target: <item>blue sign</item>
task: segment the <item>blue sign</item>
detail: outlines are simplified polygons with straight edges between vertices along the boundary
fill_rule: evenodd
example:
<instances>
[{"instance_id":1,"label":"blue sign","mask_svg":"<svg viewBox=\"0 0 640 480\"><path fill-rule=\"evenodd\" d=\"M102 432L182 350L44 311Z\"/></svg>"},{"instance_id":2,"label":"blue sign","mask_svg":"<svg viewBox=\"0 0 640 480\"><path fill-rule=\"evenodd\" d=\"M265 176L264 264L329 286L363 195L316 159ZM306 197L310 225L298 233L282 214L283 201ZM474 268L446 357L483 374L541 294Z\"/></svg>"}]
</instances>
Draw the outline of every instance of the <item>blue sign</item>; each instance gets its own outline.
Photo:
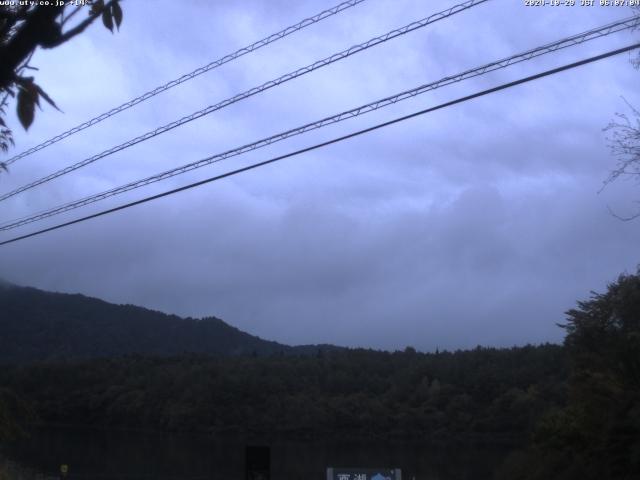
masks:
<instances>
[{"instance_id":1,"label":"blue sign","mask_svg":"<svg viewBox=\"0 0 640 480\"><path fill-rule=\"evenodd\" d=\"M327 480L401 480L401 469L369 469L365 468L361 469L351 468L333 468L331 467L327 469Z\"/></svg>"}]
</instances>

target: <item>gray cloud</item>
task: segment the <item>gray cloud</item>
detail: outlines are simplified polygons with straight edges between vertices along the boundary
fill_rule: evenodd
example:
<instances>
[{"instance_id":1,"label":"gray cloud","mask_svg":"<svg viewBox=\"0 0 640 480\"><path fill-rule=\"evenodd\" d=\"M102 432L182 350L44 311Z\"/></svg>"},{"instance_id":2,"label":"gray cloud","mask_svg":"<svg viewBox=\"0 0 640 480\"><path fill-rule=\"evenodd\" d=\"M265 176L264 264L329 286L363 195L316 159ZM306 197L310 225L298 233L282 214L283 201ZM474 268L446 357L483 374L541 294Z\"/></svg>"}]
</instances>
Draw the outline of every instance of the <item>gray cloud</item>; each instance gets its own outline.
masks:
<instances>
[{"instance_id":1,"label":"gray cloud","mask_svg":"<svg viewBox=\"0 0 640 480\"><path fill-rule=\"evenodd\" d=\"M457 348L560 340L563 311L639 262L640 223L616 221L607 211L607 205L628 212L639 192L634 185L618 184L596 194L615 161L608 153L602 128L624 105L621 96L638 105L637 75L623 56L455 107L218 183L0 249L0 275L11 281L59 291L76 292L191 316L215 315L251 333L288 343L331 343L388 348ZM495 1L253 98L126 151L3 204L2 217L7 219L116 185L247 142L627 15L628 11L601 8L527 9L518 2ZM40 82L66 112L44 111L28 134L17 133L19 151L112 106L327 6L321 2L157 2L152 16L147 3L127 3L122 31L114 36L98 26L69 46L36 55ZM10 175L0 178L3 189L9 189L338 50L448 6L450 2L432 2L369 0L357 8L197 79L15 165ZM628 33L465 82L324 130L94 206L89 212L282 153L505 81L632 41Z\"/></svg>"}]
</instances>

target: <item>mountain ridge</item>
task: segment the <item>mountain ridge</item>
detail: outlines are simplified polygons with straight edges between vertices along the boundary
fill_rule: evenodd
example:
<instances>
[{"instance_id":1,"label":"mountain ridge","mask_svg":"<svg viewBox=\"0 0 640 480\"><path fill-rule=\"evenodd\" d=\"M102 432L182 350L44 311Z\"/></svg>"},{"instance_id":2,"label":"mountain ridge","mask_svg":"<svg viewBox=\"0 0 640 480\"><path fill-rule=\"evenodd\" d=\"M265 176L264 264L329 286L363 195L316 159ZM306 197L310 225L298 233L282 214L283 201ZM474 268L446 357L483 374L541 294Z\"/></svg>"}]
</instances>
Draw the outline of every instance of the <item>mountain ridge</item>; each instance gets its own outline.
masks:
<instances>
[{"instance_id":1,"label":"mountain ridge","mask_svg":"<svg viewBox=\"0 0 640 480\"><path fill-rule=\"evenodd\" d=\"M197 319L183 317L129 304L116 304L77 293L73 294L52 292L30 287L19 286L0 280L0 363L24 363L46 361L117 357L134 354L161 356L170 356L188 353L225 356L234 355L312 354L321 349L341 349L331 345L311 345L291 346L261 338L243 331L214 316Z\"/></svg>"}]
</instances>

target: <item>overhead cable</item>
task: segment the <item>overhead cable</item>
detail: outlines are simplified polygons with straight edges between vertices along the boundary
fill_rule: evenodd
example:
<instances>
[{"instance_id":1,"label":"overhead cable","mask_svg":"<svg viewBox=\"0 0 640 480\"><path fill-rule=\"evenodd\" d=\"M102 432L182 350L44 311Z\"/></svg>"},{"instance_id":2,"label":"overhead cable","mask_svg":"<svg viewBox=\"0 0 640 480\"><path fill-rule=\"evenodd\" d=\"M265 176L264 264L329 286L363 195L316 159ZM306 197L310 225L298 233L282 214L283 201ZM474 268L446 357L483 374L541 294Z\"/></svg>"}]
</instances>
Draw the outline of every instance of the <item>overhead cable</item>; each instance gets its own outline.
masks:
<instances>
[{"instance_id":1,"label":"overhead cable","mask_svg":"<svg viewBox=\"0 0 640 480\"><path fill-rule=\"evenodd\" d=\"M0 242L0 246L2 246L76 224L162 198L251 170L330 145L401 122L435 111L516 86L568 70L640 48L640 42L632 45L611 51L579 61L510 82L463 97L379 124L361 130L276 157L193 183L161 193L70 221Z\"/></svg>"},{"instance_id":2,"label":"overhead cable","mask_svg":"<svg viewBox=\"0 0 640 480\"><path fill-rule=\"evenodd\" d=\"M289 73L284 75L210 106L118 145L18 188L5 194L0 195L0 202L23 192L72 172L113 154L167 132L173 129L227 107L240 101L341 60L380 44L427 26L490 0L469 0L423 19L409 24L376 37Z\"/></svg>"},{"instance_id":3,"label":"overhead cable","mask_svg":"<svg viewBox=\"0 0 640 480\"><path fill-rule=\"evenodd\" d=\"M631 29L640 24L640 16L635 16L593 29L532 49L453 75L445 77L437 81L422 85L328 117L264 138L248 144L135 181L27 216L0 224L0 231L9 230L78 208L193 170L270 145L279 141L374 111L427 92L458 82L475 77L569 47L627 29Z\"/></svg>"},{"instance_id":4,"label":"overhead cable","mask_svg":"<svg viewBox=\"0 0 640 480\"><path fill-rule=\"evenodd\" d=\"M249 45L239 49L176 79L170 81L89 120L55 136L8 159L4 163L8 165L60 141L68 137L103 121L176 86L252 52L294 33L361 3L366 0L349 0L323 11Z\"/></svg>"}]
</instances>

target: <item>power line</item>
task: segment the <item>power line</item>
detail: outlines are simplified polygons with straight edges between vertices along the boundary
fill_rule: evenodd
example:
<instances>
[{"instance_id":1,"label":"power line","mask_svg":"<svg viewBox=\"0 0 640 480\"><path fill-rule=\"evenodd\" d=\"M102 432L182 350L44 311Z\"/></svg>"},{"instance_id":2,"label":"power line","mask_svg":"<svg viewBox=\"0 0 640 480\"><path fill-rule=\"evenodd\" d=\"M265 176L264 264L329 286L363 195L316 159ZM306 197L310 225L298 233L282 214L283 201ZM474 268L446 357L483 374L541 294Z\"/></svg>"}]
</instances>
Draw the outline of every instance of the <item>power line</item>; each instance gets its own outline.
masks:
<instances>
[{"instance_id":1,"label":"power line","mask_svg":"<svg viewBox=\"0 0 640 480\"><path fill-rule=\"evenodd\" d=\"M93 163L101 159L171 130L175 128L224 108L230 105L277 86L375 46L383 43L449 17L490 0L468 0L465 2L454 6L425 18L373 38L361 44L356 45L318 61L246 91L203 109L116 146L16 189L10 192L0 195L0 202L18 194Z\"/></svg>"},{"instance_id":2,"label":"power line","mask_svg":"<svg viewBox=\"0 0 640 480\"><path fill-rule=\"evenodd\" d=\"M314 150L321 148L419 116L441 109L465 102L480 97L568 70L640 48L640 42L632 45L598 55L507 83L425 109L339 137L260 162L161 193L70 221L24 235L0 242L0 246L2 246L102 216L155 200L248 171Z\"/></svg>"},{"instance_id":3,"label":"power line","mask_svg":"<svg viewBox=\"0 0 640 480\"><path fill-rule=\"evenodd\" d=\"M172 80L110 110L53 137L3 162L7 165L11 164L29 155L56 143L74 134L99 123L108 118L126 110L159 94L196 77L270 44L285 37L361 3L366 0L349 0L335 6L268 36L254 43L222 57L204 66L198 68L176 79Z\"/></svg>"},{"instance_id":4,"label":"power line","mask_svg":"<svg viewBox=\"0 0 640 480\"><path fill-rule=\"evenodd\" d=\"M478 76L569 47L627 29L633 28L640 24L640 16L634 16L551 43L454 75L369 103L311 123L306 124L212 156L96 194L31 215L0 224L0 231L6 231L56 215L175 176L193 170L260 148L270 145L279 141L374 111L438 88Z\"/></svg>"}]
</instances>

